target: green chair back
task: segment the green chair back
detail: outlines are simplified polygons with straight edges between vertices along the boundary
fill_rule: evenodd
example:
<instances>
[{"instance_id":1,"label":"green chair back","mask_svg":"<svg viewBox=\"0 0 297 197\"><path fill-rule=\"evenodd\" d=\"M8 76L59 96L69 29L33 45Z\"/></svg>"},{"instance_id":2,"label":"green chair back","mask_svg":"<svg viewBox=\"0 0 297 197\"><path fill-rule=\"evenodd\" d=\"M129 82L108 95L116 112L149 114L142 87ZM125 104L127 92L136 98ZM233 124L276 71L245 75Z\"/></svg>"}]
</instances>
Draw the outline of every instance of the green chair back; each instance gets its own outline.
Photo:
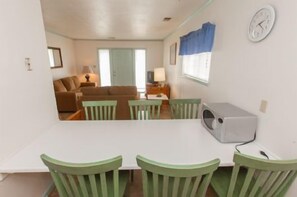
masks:
<instances>
[{"instance_id":1,"label":"green chair back","mask_svg":"<svg viewBox=\"0 0 297 197\"><path fill-rule=\"evenodd\" d=\"M122 172L126 174L119 173L119 168L122 164L122 157L118 156L114 158L102 161L89 163L70 163L57 160L50 157L42 153L41 158L44 163L49 169L51 175L60 197L118 197L123 196L128 179L128 174L124 171Z\"/></svg>"},{"instance_id":2,"label":"green chair back","mask_svg":"<svg viewBox=\"0 0 297 197\"><path fill-rule=\"evenodd\" d=\"M171 113L173 119L198 119L198 116L199 106L201 102L201 99L170 99L169 101Z\"/></svg>"},{"instance_id":3,"label":"green chair back","mask_svg":"<svg viewBox=\"0 0 297 197\"><path fill-rule=\"evenodd\" d=\"M116 111L117 101L109 100L107 101L82 101L82 105L84 108L85 119L88 120L115 120L116 116Z\"/></svg>"},{"instance_id":4,"label":"green chair back","mask_svg":"<svg viewBox=\"0 0 297 197\"><path fill-rule=\"evenodd\" d=\"M275 196L284 196L290 186L293 182L296 177L297 173L297 160L271 160L261 159L254 157L242 154L235 152L233 160L235 162L235 166L231 170L227 168L225 169L223 168L216 171L210 184L219 196L238 197L248 196L252 197L257 196L268 196L266 197Z\"/></svg>"},{"instance_id":5,"label":"green chair back","mask_svg":"<svg viewBox=\"0 0 297 197\"><path fill-rule=\"evenodd\" d=\"M211 161L202 164L186 165L173 165L165 164L154 161L148 159L138 155L137 158L137 164L142 168L143 189L144 197L184 197L205 196L206 192L212 176L213 172L218 168L220 161L219 159L215 159Z\"/></svg>"},{"instance_id":6,"label":"green chair back","mask_svg":"<svg viewBox=\"0 0 297 197\"><path fill-rule=\"evenodd\" d=\"M161 100L129 100L128 102L130 110L130 116L131 120L140 120L159 119L160 117L160 109L162 102Z\"/></svg>"}]
</instances>

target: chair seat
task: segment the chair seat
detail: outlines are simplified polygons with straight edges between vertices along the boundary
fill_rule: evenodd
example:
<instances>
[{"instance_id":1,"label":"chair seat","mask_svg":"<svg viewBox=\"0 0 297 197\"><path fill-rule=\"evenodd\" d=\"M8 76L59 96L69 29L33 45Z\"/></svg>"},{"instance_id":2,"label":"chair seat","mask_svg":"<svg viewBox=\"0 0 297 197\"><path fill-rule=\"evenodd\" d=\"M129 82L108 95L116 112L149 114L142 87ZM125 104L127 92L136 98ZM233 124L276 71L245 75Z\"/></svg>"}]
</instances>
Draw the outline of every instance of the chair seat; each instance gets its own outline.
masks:
<instances>
[{"instance_id":1,"label":"chair seat","mask_svg":"<svg viewBox=\"0 0 297 197\"><path fill-rule=\"evenodd\" d=\"M232 172L233 167L219 167L214 173L210 184L211 186L218 195L219 197L223 197L227 196L227 194L228 190L225 188L228 188L230 183ZM238 175L238 179L235 186L234 192L234 196L239 196L240 191L241 187L244 182L244 181L246 170L241 169Z\"/></svg>"}]
</instances>

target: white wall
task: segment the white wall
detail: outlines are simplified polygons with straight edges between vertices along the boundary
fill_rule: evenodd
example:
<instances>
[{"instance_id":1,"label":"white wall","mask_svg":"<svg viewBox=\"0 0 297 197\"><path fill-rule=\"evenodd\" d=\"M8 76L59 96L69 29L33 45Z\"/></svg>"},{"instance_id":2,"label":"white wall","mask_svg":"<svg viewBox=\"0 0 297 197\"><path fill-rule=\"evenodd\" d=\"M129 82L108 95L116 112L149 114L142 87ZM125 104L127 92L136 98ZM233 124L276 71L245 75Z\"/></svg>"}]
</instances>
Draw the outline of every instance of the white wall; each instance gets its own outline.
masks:
<instances>
[{"instance_id":1,"label":"white wall","mask_svg":"<svg viewBox=\"0 0 297 197\"><path fill-rule=\"evenodd\" d=\"M33 139L58 121L58 119L53 91L51 73L48 64L47 48L39 0L2 0L0 8L1 15L0 20L1 27L0 32L1 53L0 64L2 68L0 80L0 157L0 161L4 160L19 149L33 140ZM18 196L19 192L23 191L22 196L40 196L42 190L44 190L48 180L39 181L35 181L28 176L25 182L20 181L22 175L14 175L0 183L0 196L10 196L8 197ZM25 64L25 57L31 58L32 71L27 71Z\"/></svg>"},{"instance_id":2,"label":"white wall","mask_svg":"<svg viewBox=\"0 0 297 197\"><path fill-rule=\"evenodd\" d=\"M146 49L147 53L147 70L152 70L156 67L163 67L163 41L105 41L79 40L75 40L75 52L77 55L76 61L77 63L77 69L80 70L83 65L97 65L97 74L98 72L98 57L97 53L99 48L135 48ZM94 79L98 81L98 77Z\"/></svg>"},{"instance_id":3,"label":"white wall","mask_svg":"<svg viewBox=\"0 0 297 197\"><path fill-rule=\"evenodd\" d=\"M74 41L71 39L52 33L48 32L46 32L47 47L48 46L61 48L61 52L63 64L63 68L59 68L51 69L53 79L59 79L65 77L76 75L78 74L76 68L76 58L74 48Z\"/></svg>"},{"instance_id":4,"label":"white wall","mask_svg":"<svg viewBox=\"0 0 297 197\"><path fill-rule=\"evenodd\" d=\"M297 1L293 0L282 1L274 0L241 1L233 0L226 0L224 1L215 1L203 12L197 15L184 26L164 41L164 62L172 89L172 93L174 97L200 97L206 102L229 102L255 114L259 116L259 122L257 134L257 141L281 157L286 159L293 158L297 158L297 136L295 120L297 108L297 74L296 58L297 44L297 27L292 19L297 18L296 6L297 8ZM203 23L209 21L216 24L216 33L210 75L210 82L208 87L179 76L178 72L180 65L174 66L169 65L168 61L169 47L174 42L179 42L179 36L183 35L193 30L200 28ZM276 23L272 32L266 39L258 43L252 43L247 38L247 30L250 19L253 14L258 8L267 3L271 4L276 8L277 16ZM268 100L268 105L267 112L263 113L259 112L259 107L261 99ZM296 196L297 190L297 184L296 182L290 192L290 196Z\"/></svg>"}]
</instances>

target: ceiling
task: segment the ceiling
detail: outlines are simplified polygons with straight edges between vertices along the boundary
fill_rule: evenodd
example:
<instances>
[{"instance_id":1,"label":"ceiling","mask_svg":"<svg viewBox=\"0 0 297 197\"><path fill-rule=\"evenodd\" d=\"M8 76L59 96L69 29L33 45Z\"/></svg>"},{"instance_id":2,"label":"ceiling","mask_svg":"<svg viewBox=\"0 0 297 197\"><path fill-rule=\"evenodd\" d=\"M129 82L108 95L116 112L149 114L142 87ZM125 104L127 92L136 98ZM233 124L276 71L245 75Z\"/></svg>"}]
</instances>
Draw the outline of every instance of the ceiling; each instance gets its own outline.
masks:
<instances>
[{"instance_id":1,"label":"ceiling","mask_svg":"<svg viewBox=\"0 0 297 197\"><path fill-rule=\"evenodd\" d=\"M75 39L126 40L162 40L180 26L187 19L201 8L204 4L211 0L41 0L41 4L45 28L47 31ZM166 17L172 17L170 21L165 22L162 20Z\"/></svg>"}]
</instances>

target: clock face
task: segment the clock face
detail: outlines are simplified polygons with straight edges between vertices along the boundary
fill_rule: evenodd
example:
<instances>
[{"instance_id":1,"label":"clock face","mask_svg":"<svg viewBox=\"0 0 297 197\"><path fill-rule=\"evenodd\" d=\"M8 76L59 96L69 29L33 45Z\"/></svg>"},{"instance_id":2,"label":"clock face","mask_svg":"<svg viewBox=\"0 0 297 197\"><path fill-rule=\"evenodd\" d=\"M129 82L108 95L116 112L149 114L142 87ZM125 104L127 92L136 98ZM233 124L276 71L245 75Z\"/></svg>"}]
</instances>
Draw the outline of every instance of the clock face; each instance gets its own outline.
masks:
<instances>
[{"instance_id":1,"label":"clock face","mask_svg":"<svg viewBox=\"0 0 297 197\"><path fill-rule=\"evenodd\" d=\"M249 27L248 32L248 36L251 41L256 42L257 42L264 39L270 32L272 30L275 20L275 11L273 7L269 5L266 5L257 11L252 18Z\"/></svg>"}]
</instances>

